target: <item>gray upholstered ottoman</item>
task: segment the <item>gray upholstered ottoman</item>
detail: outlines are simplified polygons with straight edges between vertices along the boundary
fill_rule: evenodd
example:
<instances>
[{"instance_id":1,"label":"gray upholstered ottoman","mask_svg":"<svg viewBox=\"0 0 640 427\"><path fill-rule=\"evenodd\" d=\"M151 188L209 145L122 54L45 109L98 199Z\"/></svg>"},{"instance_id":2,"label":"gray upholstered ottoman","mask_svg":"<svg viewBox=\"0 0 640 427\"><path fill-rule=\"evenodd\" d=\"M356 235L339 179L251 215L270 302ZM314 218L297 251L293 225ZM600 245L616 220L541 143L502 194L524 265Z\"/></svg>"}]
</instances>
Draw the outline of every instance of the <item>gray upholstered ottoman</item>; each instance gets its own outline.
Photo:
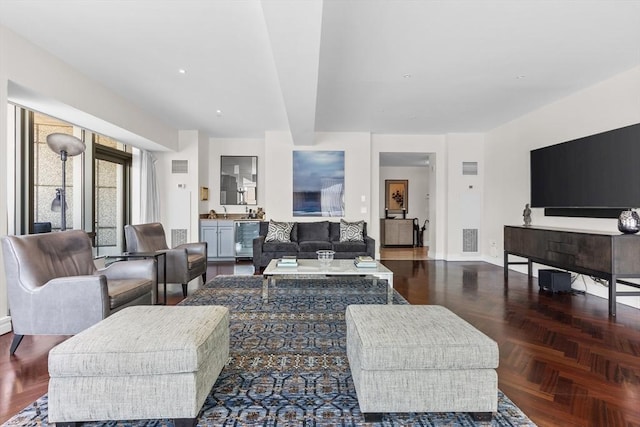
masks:
<instances>
[{"instance_id":1,"label":"gray upholstered ottoman","mask_svg":"<svg viewBox=\"0 0 640 427\"><path fill-rule=\"evenodd\" d=\"M228 358L229 350L229 310L224 306L133 306L120 311L53 348L49 355L49 385L48 412L49 422L65 424L87 421L172 418L179 424L193 425L206 398Z\"/></svg>"},{"instance_id":2,"label":"gray upholstered ottoman","mask_svg":"<svg viewBox=\"0 0 640 427\"><path fill-rule=\"evenodd\" d=\"M367 422L379 419L382 413L425 412L471 412L475 419L490 419L497 410L497 386L498 346L494 341L447 309L441 306L399 305L349 305L346 311L347 341L347 354L360 408Z\"/></svg>"}]
</instances>

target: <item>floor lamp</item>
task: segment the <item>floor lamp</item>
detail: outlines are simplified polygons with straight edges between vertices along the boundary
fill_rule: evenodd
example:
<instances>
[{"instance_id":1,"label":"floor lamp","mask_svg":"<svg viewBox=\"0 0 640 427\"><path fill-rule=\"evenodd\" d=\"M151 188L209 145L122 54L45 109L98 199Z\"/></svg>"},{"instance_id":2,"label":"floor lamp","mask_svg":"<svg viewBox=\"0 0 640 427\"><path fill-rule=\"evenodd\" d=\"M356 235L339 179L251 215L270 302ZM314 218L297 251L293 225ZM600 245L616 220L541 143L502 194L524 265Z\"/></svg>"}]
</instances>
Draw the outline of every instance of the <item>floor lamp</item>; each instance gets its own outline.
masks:
<instances>
[{"instance_id":1,"label":"floor lamp","mask_svg":"<svg viewBox=\"0 0 640 427\"><path fill-rule=\"evenodd\" d=\"M69 156L73 157L84 152L86 147L83 141L76 137L68 134L58 133L52 133L47 136L46 141L51 150L59 154L62 162L62 188L57 190L56 197L52 203L51 210L58 211L58 204L61 214L61 231L66 230L66 210L67 206L66 201L66 161Z\"/></svg>"}]
</instances>

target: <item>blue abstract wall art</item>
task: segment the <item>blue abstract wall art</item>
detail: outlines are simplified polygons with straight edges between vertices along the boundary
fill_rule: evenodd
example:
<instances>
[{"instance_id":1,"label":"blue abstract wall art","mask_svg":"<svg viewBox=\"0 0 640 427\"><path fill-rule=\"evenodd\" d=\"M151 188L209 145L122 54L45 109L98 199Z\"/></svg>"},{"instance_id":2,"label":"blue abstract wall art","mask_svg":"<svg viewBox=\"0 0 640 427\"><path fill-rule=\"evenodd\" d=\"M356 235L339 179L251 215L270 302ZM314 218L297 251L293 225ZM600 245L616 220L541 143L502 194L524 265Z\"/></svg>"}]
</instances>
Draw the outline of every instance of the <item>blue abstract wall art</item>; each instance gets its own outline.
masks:
<instances>
[{"instance_id":1,"label":"blue abstract wall art","mask_svg":"<svg viewBox=\"0 0 640 427\"><path fill-rule=\"evenodd\" d=\"M340 217L344 216L344 151L293 151L293 216L317 216Z\"/></svg>"}]
</instances>

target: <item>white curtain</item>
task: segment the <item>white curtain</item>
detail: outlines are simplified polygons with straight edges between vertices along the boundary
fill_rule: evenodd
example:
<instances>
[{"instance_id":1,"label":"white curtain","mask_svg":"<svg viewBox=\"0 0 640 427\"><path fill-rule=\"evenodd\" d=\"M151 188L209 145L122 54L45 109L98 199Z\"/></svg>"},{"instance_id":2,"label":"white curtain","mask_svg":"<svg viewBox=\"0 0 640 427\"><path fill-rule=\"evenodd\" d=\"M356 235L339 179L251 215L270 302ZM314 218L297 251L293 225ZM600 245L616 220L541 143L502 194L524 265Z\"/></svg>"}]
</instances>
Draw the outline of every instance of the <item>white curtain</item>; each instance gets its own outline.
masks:
<instances>
[{"instance_id":1,"label":"white curtain","mask_svg":"<svg viewBox=\"0 0 640 427\"><path fill-rule=\"evenodd\" d=\"M160 207L159 190L156 175L156 159L151 152L145 150L141 150L141 179L140 183L141 191L141 219L143 223L160 222Z\"/></svg>"}]
</instances>

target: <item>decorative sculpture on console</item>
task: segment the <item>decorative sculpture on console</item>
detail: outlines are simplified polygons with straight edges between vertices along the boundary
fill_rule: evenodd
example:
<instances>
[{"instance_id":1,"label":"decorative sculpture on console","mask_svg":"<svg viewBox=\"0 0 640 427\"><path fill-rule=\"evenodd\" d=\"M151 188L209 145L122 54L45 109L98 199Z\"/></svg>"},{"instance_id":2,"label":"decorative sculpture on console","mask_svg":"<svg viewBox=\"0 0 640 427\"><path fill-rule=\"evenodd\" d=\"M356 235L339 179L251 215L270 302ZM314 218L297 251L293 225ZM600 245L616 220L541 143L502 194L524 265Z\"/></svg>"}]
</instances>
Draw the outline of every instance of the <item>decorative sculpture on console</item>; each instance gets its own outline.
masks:
<instances>
[{"instance_id":1,"label":"decorative sculpture on console","mask_svg":"<svg viewBox=\"0 0 640 427\"><path fill-rule=\"evenodd\" d=\"M622 211L618 219L618 229L623 233L628 234L632 234L640 232L640 217L636 211L630 209Z\"/></svg>"},{"instance_id":2,"label":"decorative sculpture on console","mask_svg":"<svg viewBox=\"0 0 640 427\"><path fill-rule=\"evenodd\" d=\"M530 205L531 204L527 203L523 212L523 216L524 226L530 226L531 224L531 212Z\"/></svg>"}]
</instances>

